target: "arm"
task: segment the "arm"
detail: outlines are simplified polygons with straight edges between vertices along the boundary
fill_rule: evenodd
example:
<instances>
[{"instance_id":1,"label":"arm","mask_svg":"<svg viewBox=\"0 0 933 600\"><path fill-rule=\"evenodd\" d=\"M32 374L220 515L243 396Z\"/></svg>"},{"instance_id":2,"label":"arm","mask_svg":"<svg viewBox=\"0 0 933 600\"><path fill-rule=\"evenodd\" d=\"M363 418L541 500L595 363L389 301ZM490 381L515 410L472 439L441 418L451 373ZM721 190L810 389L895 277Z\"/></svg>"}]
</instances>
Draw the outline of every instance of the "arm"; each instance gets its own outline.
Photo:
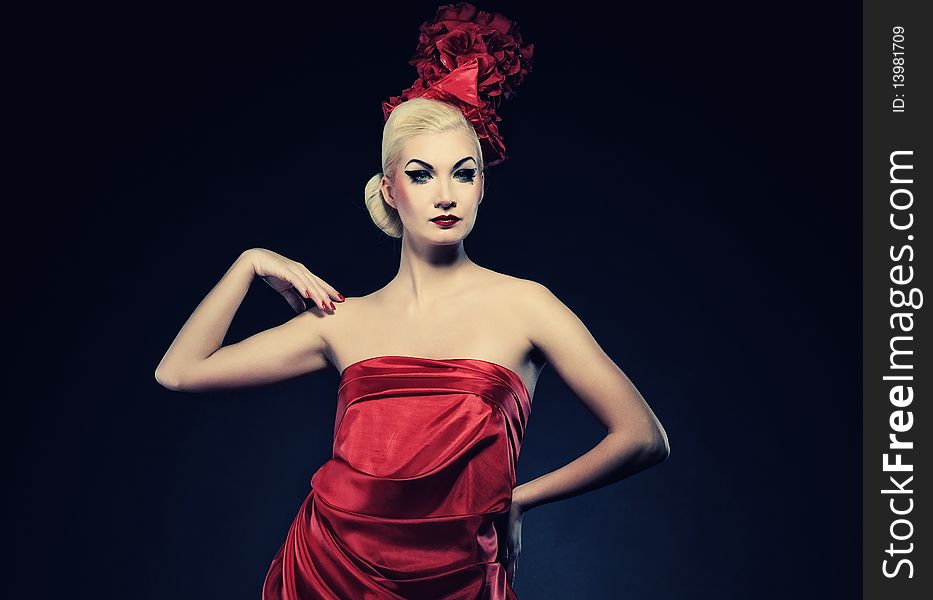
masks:
<instances>
[{"instance_id":1,"label":"arm","mask_svg":"<svg viewBox=\"0 0 933 600\"><path fill-rule=\"evenodd\" d=\"M221 347L233 317L246 294L256 273L251 254L247 249L233 264L222 278L198 306L181 329L155 371L155 379L166 388L178 391L199 392L227 389L274 382L327 367L325 343L320 330L324 312L315 308L302 313L283 324L258 333L237 343Z\"/></svg>"},{"instance_id":2,"label":"arm","mask_svg":"<svg viewBox=\"0 0 933 600\"><path fill-rule=\"evenodd\" d=\"M535 282L529 282L529 291L522 299L530 340L584 404L606 428L608 432L604 439L592 449L563 467L516 487L513 491L513 499L524 510L600 488L648 468L666 459L670 451L666 433L654 413L630 380L604 352L579 318L544 286Z\"/></svg>"}]
</instances>

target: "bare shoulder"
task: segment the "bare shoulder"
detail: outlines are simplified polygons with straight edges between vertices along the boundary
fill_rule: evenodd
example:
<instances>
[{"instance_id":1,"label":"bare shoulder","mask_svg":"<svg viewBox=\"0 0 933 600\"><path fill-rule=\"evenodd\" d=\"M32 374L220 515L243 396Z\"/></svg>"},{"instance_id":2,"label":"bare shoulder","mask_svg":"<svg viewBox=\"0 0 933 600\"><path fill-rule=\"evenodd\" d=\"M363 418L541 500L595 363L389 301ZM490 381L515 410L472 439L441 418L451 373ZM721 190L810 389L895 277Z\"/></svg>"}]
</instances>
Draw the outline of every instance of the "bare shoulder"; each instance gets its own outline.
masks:
<instances>
[{"instance_id":1,"label":"bare shoulder","mask_svg":"<svg viewBox=\"0 0 933 600\"><path fill-rule=\"evenodd\" d=\"M500 272L484 267L480 267L479 270L484 281L483 283L493 289L506 293L513 293L522 295L533 294L537 288L543 288L543 285L533 280L512 275Z\"/></svg>"},{"instance_id":2,"label":"bare shoulder","mask_svg":"<svg viewBox=\"0 0 933 600\"><path fill-rule=\"evenodd\" d=\"M492 300L489 310L498 313L520 327L531 340L534 336L534 330L562 311L569 311L547 286L534 280L488 270L484 276L487 280L480 286L486 296Z\"/></svg>"},{"instance_id":3,"label":"bare shoulder","mask_svg":"<svg viewBox=\"0 0 933 600\"><path fill-rule=\"evenodd\" d=\"M315 322L320 331L325 337L340 327L342 323L359 319L372 303L372 294L365 296L347 297L341 302L334 302L335 310L324 310L317 306L312 306L301 315L308 315L309 321Z\"/></svg>"},{"instance_id":4,"label":"bare shoulder","mask_svg":"<svg viewBox=\"0 0 933 600\"><path fill-rule=\"evenodd\" d=\"M503 299L507 299L510 314L515 323L522 329L532 346L537 347L544 345L549 339L551 343L559 343L562 335L569 335L572 330L586 329L575 313L545 284L531 279L503 275L501 281L502 289L505 293Z\"/></svg>"},{"instance_id":5,"label":"bare shoulder","mask_svg":"<svg viewBox=\"0 0 933 600\"><path fill-rule=\"evenodd\" d=\"M545 306L557 299L544 284L531 279L514 276L486 269L490 284L487 289L496 291L506 297L512 305L522 311L534 305Z\"/></svg>"},{"instance_id":6,"label":"bare shoulder","mask_svg":"<svg viewBox=\"0 0 933 600\"><path fill-rule=\"evenodd\" d=\"M362 332L371 327L373 318L378 315L378 310L374 310L374 306L377 301L374 293L363 296L348 296L341 302L334 302L335 309L325 311L316 306L310 307L304 314L312 313L309 320L323 341L328 353L332 358L338 340L346 339Z\"/></svg>"}]
</instances>

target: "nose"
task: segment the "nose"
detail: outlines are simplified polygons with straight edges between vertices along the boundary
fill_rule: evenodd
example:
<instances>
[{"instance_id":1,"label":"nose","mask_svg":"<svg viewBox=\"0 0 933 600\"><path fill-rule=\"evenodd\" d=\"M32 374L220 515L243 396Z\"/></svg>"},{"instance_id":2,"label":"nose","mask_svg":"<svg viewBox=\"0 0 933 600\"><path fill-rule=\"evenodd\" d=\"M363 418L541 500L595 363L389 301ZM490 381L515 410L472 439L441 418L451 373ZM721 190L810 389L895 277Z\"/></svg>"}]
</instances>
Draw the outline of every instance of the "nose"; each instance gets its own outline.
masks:
<instances>
[{"instance_id":1,"label":"nose","mask_svg":"<svg viewBox=\"0 0 933 600\"><path fill-rule=\"evenodd\" d=\"M452 189L452 183L448 181L441 181L438 187L438 195L435 204L435 208L444 207L445 209L456 205L456 201L453 196Z\"/></svg>"},{"instance_id":2,"label":"nose","mask_svg":"<svg viewBox=\"0 0 933 600\"><path fill-rule=\"evenodd\" d=\"M456 205L456 201L449 196L445 196L446 199L441 199L436 201L434 205L436 209L442 207L445 209Z\"/></svg>"}]
</instances>

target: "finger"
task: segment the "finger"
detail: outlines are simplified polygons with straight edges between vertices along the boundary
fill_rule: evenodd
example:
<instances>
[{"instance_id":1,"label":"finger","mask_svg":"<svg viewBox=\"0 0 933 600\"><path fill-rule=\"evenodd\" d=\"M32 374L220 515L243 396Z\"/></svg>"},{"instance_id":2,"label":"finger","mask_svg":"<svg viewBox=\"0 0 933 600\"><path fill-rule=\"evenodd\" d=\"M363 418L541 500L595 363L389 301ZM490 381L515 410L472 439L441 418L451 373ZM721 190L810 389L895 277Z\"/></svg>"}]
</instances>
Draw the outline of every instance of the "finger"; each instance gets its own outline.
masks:
<instances>
[{"instance_id":1,"label":"finger","mask_svg":"<svg viewBox=\"0 0 933 600\"><path fill-rule=\"evenodd\" d=\"M331 298L339 302L343 302L345 299L343 295L339 292L331 285L327 282L318 276L312 273L311 275L316 278L316 279Z\"/></svg>"},{"instance_id":2,"label":"finger","mask_svg":"<svg viewBox=\"0 0 933 600\"><path fill-rule=\"evenodd\" d=\"M298 268L289 269L289 275L288 279L304 298L312 300L316 300L315 296L319 294L318 287L314 281L308 277Z\"/></svg>"},{"instance_id":3,"label":"finger","mask_svg":"<svg viewBox=\"0 0 933 600\"><path fill-rule=\"evenodd\" d=\"M294 278L300 282L295 286L302 290L302 294L323 310L332 310L331 302L326 292L320 284L308 273L306 269L298 270L294 270Z\"/></svg>"},{"instance_id":4,"label":"finger","mask_svg":"<svg viewBox=\"0 0 933 600\"><path fill-rule=\"evenodd\" d=\"M334 311L336 307L328 295L320 285L315 284L313 296L315 303L324 310Z\"/></svg>"},{"instance_id":5,"label":"finger","mask_svg":"<svg viewBox=\"0 0 933 600\"><path fill-rule=\"evenodd\" d=\"M320 304L320 300L325 300L325 306L335 310L336 306L333 304L333 300L342 301L343 296L323 280L311 272L306 267L301 266L302 274L315 284L316 289L320 290L321 296L317 303Z\"/></svg>"},{"instance_id":6,"label":"finger","mask_svg":"<svg viewBox=\"0 0 933 600\"><path fill-rule=\"evenodd\" d=\"M282 292L291 307L298 313L300 313L307 309L304 301L295 289L289 289Z\"/></svg>"},{"instance_id":7,"label":"finger","mask_svg":"<svg viewBox=\"0 0 933 600\"><path fill-rule=\"evenodd\" d=\"M302 278L302 280L307 282L309 286L316 294L320 294L321 297L315 299L317 304L321 306L321 300L325 301L325 308L327 308L331 300L329 292L323 284L321 279L315 275L301 262L294 261L292 265L293 270Z\"/></svg>"}]
</instances>

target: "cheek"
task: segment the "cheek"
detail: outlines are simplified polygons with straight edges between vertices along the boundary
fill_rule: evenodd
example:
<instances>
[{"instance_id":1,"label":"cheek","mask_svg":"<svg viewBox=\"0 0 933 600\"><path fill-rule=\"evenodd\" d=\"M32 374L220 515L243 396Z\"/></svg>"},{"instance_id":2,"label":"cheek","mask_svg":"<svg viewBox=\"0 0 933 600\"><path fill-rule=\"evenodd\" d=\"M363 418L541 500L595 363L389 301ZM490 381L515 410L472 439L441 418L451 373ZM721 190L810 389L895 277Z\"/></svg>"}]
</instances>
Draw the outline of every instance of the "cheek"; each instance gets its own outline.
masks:
<instances>
[{"instance_id":1,"label":"cheek","mask_svg":"<svg viewBox=\"0 0 933 600\"><path fill-rule=\"evenodd\" d=\"M413 203L413 193L410 189L404 189L397 192L395 197L398 209L403 211L408 209Z\"/></svg>"}]
</instances>

